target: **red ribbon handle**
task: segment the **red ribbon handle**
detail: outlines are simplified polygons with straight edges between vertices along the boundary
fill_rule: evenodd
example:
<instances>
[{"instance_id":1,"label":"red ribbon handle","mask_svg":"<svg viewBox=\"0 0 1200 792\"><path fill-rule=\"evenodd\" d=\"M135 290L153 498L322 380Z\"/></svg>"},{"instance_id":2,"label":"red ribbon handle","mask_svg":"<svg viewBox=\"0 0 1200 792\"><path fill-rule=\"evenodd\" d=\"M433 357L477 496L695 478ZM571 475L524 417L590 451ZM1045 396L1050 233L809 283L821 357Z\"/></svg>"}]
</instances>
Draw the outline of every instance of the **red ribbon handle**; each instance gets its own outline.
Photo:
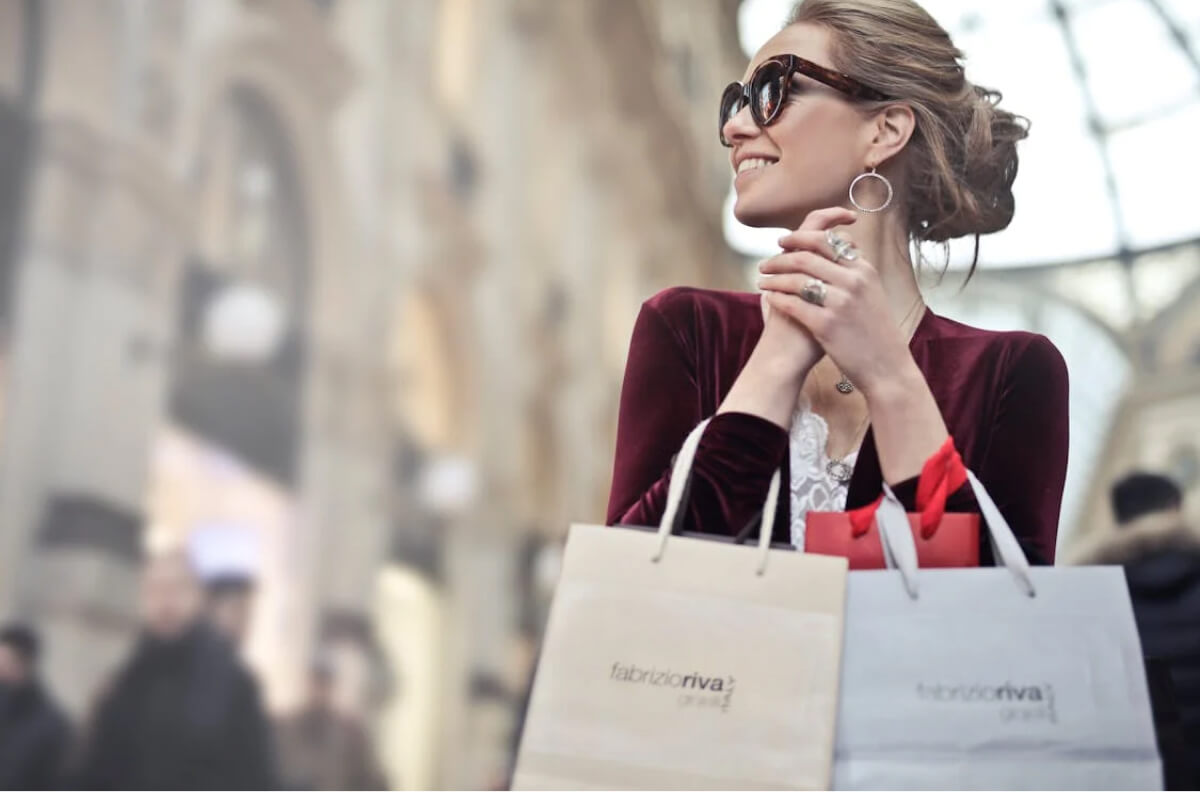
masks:
<instances>
[{"instance_id":1,"label":"red ribbon handle","mask_svg":"<svg viewBox=\"0 0 1200 792\"><path fill-rule=\"evenodd\" d=\"M928 540L935 534L944 514L947 498L967 482L967 472L961 458L954 445L952 437L948 437L940 449L926 461L919 479L916 498L916 505L921 514L921 537Z\"/></svg>"},{"instance_id":2,"label":"red ribbon handle","mask_svg":"<svg viewBox=\"0 0 1200 792\"><path fill-rule=\"evenodd\" d=\"M951 436L947 438L941 448L925 462L918 483L916 497L916 506L921 515L921 537L928 540L935 534L944 514L947 498L967 482L967 472ZM881 494L872 504L848 512L854 538L859 538L869 532L882 499Z\"/></svg>"}]
</instances>

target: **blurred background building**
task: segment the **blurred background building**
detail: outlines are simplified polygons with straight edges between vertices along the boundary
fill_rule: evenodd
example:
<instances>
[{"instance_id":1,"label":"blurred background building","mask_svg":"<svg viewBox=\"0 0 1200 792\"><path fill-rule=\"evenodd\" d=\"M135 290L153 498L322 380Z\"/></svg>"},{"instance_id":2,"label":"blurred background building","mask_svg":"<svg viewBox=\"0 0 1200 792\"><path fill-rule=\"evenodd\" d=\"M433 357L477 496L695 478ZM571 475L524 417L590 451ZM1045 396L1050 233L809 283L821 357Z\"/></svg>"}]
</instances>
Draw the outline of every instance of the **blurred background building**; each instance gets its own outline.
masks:
<instances>
[{"instance_id":1,"label":"blurred background building","mask_svg":"<svg viewBox=\"0 0 1200 792\"><path fill-rule=\"evenodd\" d=\"M715 138L716 97L783 17L787 3L745 0L0 0L0 616L30 617L45 632L49 681L76 717L82 717L134 634L138 559L154 547L188 546L207 580L231 593L227 614L276 714L299 706L311 657L333 658L343 708L370 725L392 785L401 788L502 785L518 706L554 582L559 544L570 521L602 521L609 483L616 409L628 338L641 301L670 284L743 289L764 240L728 219L729 165ZM1107 525L1107 484L1134 464L1168 470L1192 490L1200 479L1200 215L1190 205L1200 165L1186 147L1200 136L1200 7L1189 0L941 0L927 4L968 52L968 76L1005 90L1008 104L1035 122L1023 155L1014 227L983 243L980 272L961 294L954 268L929 295L937 310L984 326L1033 328L1050 336L1066 354L1072 377L1072 458L1059 552Z\"/></svg>"}]
</instances>

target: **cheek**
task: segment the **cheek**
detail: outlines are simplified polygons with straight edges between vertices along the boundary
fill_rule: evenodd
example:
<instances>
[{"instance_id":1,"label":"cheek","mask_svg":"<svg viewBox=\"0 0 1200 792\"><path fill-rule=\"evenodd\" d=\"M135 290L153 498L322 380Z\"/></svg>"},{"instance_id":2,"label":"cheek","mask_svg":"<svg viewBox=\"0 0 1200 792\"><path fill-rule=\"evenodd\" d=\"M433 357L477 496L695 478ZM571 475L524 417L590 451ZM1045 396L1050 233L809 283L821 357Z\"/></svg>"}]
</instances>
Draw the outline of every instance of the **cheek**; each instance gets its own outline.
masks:
<instances>
[{"instance_id":1,"label":"cheek","mask_svg":"<svg viewBox=\"0 0 1200 792\"><path fill-rule=\"evenodd\" d=\"M850 181L858 171L855 161L856 155L853 143L853 130L828 114L810 113L781 129L776 141L781 151L787 177L804 195L825 200L843 200Z\"/></svg>"},{"instance_id":2,"label":"cheek","mask_svg":"<svg viewBox=\"0 0 1200 792\"><path fill-rule=\"evenodd\" d=\"M810 142L806 141L791 147L785 156L784 161L788 175L796 185L807 191L826 192L834 185L841 187L844 155L836 146L818 140Z\"/></svg>"}]
</instances>

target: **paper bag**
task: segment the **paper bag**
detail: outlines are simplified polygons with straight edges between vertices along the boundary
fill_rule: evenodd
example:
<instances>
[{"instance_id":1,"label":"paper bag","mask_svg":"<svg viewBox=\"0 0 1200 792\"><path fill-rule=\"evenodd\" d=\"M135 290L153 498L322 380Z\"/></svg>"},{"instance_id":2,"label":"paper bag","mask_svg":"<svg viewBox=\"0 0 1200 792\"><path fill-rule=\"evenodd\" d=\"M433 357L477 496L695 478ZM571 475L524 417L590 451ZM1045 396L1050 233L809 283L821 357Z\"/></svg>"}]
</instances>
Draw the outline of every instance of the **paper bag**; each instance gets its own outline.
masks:
<instances>
[{"instance_id":1,"label":"paper bag","mask_svg":"<svg viewBox=\"0 0 1200 792\"><path fill-rule=\"evenodd\" d=\"M890 571L862 571L849 574L844 659L833 789L1161 789L1161 772L1138 636L1123 573L1119 567L1031 568L1007 523L973 473L968 478L982 510L998 563L996 568L918 570L912 532L902 506L888 490L876 517Z\"/></svg>"},{"instance_id":2,"label":"paper bag","mask_svg":"<svg viewBox=\"0 0 1200 792\"><path fill-rule=\"evenodd\" d=\"M675 465L664 519L656 532L576 524L570 531L531 696L514 777L517 789L823 789L830 784L847 561L769 549L770 529L762 529L758 548L670 536L704 423L687 439ZM774 514L780 481L775 475L764 514Z\"/></svg>"}]
</instances>

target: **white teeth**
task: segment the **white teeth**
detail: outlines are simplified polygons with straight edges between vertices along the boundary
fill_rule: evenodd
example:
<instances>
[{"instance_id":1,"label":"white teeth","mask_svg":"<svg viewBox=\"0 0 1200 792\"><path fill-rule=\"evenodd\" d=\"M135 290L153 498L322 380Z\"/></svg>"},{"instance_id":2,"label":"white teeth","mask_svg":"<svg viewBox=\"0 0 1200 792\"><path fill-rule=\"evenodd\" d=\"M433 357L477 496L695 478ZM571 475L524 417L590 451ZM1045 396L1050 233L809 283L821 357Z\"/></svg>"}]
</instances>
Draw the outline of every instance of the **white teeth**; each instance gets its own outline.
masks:
<instances>
[{"instance_id":1,"label":"white teeth","mask_svg":"<svg viewBox=\"0 0 1200 792\"><path fill-rule=\"evenodd\" d=\"M740 162L737 169L737 173L740 174L749 170L761 168L771 165L775 161L762 158L747 158Z\"/></svg>"}]
</instances>

